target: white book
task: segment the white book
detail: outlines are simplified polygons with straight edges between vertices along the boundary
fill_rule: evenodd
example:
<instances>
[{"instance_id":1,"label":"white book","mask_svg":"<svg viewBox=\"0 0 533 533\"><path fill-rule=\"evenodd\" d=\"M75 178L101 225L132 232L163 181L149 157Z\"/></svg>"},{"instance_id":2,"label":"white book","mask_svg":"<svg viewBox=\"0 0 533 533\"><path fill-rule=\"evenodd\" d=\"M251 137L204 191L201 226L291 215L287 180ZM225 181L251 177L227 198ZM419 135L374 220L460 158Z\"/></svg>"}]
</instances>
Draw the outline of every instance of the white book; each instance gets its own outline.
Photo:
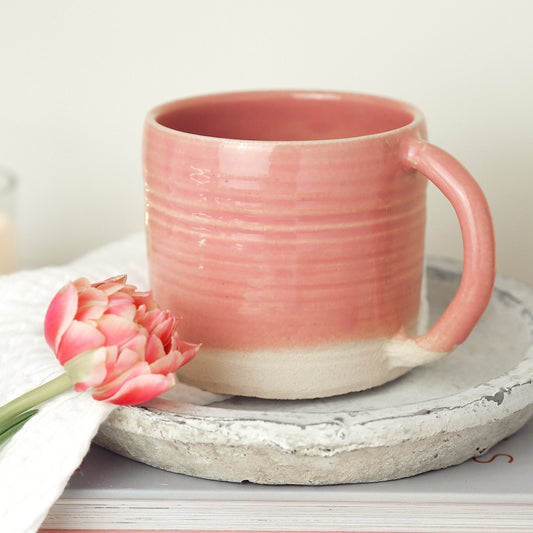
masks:
<instances>
[{"instance_id":1,"label":"white book","mask_svg":"<svg viewBox=\"0 0 533 533\"><path fill-rule=\"evenodd\" d=\"M503 441L479 458L470 460L460 465L399 480L375 483L325 486L272 486L211 481L163 471L122 457L94 445L81 467L73 476L64 493L51 510L42 529L85 529L178 531L183 530L250 531L421 532L533 532L533 419L512 437Z\"/></svg>"}]
</instances>

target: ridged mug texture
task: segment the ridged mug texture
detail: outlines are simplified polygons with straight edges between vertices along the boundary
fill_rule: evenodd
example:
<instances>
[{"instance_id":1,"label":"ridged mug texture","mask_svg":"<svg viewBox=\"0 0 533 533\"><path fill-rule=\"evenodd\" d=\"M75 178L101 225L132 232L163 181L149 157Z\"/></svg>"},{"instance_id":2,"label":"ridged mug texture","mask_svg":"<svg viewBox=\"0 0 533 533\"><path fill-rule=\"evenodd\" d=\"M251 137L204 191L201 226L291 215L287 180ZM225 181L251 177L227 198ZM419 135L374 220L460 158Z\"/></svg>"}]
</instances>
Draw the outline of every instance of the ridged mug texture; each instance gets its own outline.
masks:
<instances>
[{"instance_id":1,"label":"ridged mug texture","mask_svg":"<svg viewBox=\"0 0 533 533\"><path fill-rule=\"evenodd\" d=\"M425 136L423 120L402 109L388 110L398 115L396 130L353 138L297 140L243 140L176 131L157 121L173 116L172 104L160 109L147 120L144 139L144 162L147 233L152 291L161 306L182 317L180 325L183 336L210 349L249 351L323 345L394 336L402 327L412 333L418 316L423 268L426 178L402 167L398 157L399 145L407 132ZM373 106L379 101L371 98L366 102ZM341 112L334 120L345 121Z\"/></svg>"}]
</instances>

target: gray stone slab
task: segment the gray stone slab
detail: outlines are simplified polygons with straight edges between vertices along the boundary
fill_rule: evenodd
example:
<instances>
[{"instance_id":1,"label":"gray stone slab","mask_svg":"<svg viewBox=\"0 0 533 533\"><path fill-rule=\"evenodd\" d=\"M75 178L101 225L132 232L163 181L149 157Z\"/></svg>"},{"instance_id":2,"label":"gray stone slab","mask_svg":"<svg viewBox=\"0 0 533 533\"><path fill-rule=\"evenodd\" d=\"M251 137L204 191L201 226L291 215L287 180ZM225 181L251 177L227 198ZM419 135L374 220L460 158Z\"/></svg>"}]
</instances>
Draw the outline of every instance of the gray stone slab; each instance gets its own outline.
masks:
<instances>
[{"instance_id":1,"label":"gray stone slab","mask_svg":"<svg viewBox=\"0 0 533 533\"><path fill-rule=\"evenodd\" d=\"M533 416L533 290L515 281L498 277L490 306L468 340L453 353L438 361L415 369L395 381L371 390L318 400L283 401L221 396L180 384L168 393L140 407L122 407L115 410L102 426L96 439L97 443L124 456L166 470L209 479L240 482L246 480L257 483L319 485L391 480L452 466L482 453L523 426ZM460 280L461 266L455 262L436 259L428 261L427 271L430 318L435 321L453 296Z\"/></svg>"}]
</instances>

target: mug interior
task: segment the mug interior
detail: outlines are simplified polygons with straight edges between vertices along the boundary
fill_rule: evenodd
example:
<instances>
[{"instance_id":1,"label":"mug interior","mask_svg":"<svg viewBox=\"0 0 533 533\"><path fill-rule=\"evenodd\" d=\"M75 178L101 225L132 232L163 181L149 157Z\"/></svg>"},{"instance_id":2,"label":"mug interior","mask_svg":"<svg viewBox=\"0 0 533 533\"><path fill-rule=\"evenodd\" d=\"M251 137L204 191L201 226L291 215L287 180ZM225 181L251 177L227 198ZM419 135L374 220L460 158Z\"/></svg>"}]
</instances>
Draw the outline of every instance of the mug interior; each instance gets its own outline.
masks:
<instances>
[{"instance_id":1,"label":"mug interior","mask_svg":"<svg viewBox=\"0 0 533 533\"><path fill-rule=\"evenodd\" d=\"M359 137L383 133L405 127L414 120L414 111L408 106L400 102L372 96L337 93L277 91L226 94L193 98L179 101L165 106L153 117L158 124L167 128L190 134L220 138L256 141L312 141Z\"/></svg>"}]
</instances>

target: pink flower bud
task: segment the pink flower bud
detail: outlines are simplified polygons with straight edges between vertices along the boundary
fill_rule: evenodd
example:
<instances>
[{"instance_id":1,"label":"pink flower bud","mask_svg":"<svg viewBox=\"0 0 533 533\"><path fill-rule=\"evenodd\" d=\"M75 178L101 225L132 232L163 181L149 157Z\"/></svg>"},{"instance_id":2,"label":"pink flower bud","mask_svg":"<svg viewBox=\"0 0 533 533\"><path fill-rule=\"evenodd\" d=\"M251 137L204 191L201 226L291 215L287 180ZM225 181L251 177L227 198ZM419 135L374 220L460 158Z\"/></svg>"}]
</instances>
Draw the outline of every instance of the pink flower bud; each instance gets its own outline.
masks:
<instances>
[{"instance_id":1,"label":"pink flower bud","mask_svg":"<svg viewBox=\"0 0 533 533\"><path fill-rule=\"evenodd\" d=\"M171 388L175 383L175 371L196 356L200 345L187 343L179 339L176 329L177 319L168 312L160 309L150 293L137 291L136 287L126 284L126 275L91 284L85 277L68 284L58 292L50 304L45 317L44 330L46 340L74 384L75 391L91 389L93 398L121 405L130 405L144 402Z\"/></svg>"}]
</instances>

